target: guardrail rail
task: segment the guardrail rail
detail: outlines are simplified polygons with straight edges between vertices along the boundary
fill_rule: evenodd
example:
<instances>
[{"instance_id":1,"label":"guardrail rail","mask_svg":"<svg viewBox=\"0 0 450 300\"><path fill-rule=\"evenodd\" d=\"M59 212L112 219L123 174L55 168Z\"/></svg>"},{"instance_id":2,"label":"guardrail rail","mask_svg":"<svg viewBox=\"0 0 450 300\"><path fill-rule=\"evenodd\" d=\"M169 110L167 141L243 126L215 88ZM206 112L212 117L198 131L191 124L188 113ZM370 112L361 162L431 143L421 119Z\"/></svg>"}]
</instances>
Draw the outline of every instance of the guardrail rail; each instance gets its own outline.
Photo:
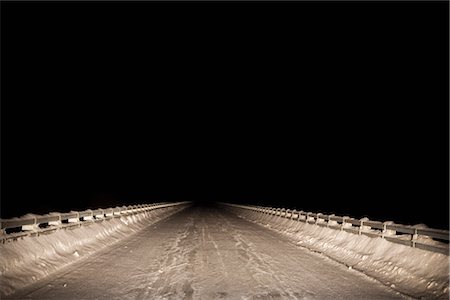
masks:
<instances>
[{"instance_id":1,"label":"guardrail rail","mask_svg":"<svg viewBox=\"0 0 450 300\"><path fill-rule=\"evenodd\" d=\"M356 234L382 238L388 241L409 246L420 249L449 255L449 231L445 230L426 228L419 226L396 224L391 221L382 222L370 220L366 218L361 219L357 219L346 216L337 216L333 214L329 215L317 213L293 210L289 209L247 205L242 205L226 203L220 203L220 204L267 215L271 215L275 218L286 218L318 226L340 230Z\"/></svg>"},{"instance_id":2,"label":"guardrail rail","mask_svg":"<svg viewBox=\"0 0 450 300\"><path fill-rule=\"evenodd\" d=\"M158 209L162 209L171 207L189 205L189 201L171 203L167 202L159 203L125 206L110 208L80 211L73 211L66 213L61 213L57 212L44 215L39 215L25 216L20 218L4 219L0 219L1 226L0 237L0 242L4 243L5 241L12 240L27 236L39 235L57 230L83 226L91 224L95 222L101 222L115 218L119 218L123 216L127 216L134 215Z\"/></svg>"}]
</instances>

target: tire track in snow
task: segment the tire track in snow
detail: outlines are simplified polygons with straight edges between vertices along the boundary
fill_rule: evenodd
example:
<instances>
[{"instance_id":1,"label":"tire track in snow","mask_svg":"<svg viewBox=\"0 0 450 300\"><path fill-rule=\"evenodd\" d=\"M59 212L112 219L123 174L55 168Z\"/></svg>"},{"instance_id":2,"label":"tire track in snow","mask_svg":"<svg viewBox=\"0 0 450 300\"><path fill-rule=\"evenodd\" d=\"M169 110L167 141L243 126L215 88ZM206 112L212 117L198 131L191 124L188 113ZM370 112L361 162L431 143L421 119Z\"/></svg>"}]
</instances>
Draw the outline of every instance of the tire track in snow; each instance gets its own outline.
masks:
<instances>
[{"instance_id":1,"label":"tire track in snow","mask_svg":"<svg viewBox=\"0 0 450 300\"><path fill-rule=\"evenodd\" d=\"M142 299L152 298L157 299L166 299L172 297L180 297L184 299L191 299L193 291L189 274L193 273L188 269L191 269L197 246L195 246L195 238L193 230L194 220L191 216L188 221L181 230L178 231L175 239L171 246L166 251L167 255L160 260L158 271L148 274L147 285L147 289L142 291L137 298Z\"/></svg>"},{"instance_id":2,"label":"tire track in snow","mask_svg":"<svg viewBox=\"0 0 450 300\"><path fill-rule=\"evenodd\" d=\"M281 278L279 269L275 270L274 266L278 263L273 261L271 257L260 252L254 245L254 244L244 238L241 231L232 225L228 219L220 215L223 222L222 224L226 224L230 235L235 242L236 247L241 250L240 254L247 260L246 266L254 271L254 275L252 275L256 282L264 288L264 290L270 290L272 291L266 295L269 297L281 297L293 299L298 299L298 293L295 293L289 284L285 284L283 278ZM285 274L284 273L285 277L290 277Z\"/></svg>"},{"instance_id":3,"label":"tire track in snow","mask_svg":"<svg viewBox=\"0 0 450 300\"><path fill-rule=\"evenodd\" d=\"M221 265L221 269L222 269L225 276L228 277L228 274L227 269L224 262L218 245L214 239L211 235L210 231L208 230L208 226L206 223L205 225L208 232L207 236L209 240L213 244L216 251L217 256Z\"/></svg>"},{"instance_id":4,"label":"tire track in snow","mask_svg":"<svg viewBox=\"0 0 450 300\"><path fill-rule=\"evenodd\" d=\"M196 255L194 263L195 267L192 277L195 278L193 286L195 299L220 299L228 297L230 288L229 281L230 277L229 268L225 262L223 255L226 253L213 233L217 231L216 216L209 211L203 211L198 214L195 230L198 232L200 248Z\"/></svg>"}]
</instances>

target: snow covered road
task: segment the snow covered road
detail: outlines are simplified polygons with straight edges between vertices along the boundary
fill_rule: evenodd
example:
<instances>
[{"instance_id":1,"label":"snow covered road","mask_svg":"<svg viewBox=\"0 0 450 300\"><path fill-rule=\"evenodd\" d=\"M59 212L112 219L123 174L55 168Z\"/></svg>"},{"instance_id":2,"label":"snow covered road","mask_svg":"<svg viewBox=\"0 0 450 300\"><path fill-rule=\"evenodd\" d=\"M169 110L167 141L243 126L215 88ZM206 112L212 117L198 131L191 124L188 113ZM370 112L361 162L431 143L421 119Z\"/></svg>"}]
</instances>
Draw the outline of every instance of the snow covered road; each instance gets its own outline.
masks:
<instances>
[{"instance_id":1,"label":"snow covered road","mask_svg":"<svg viewBox=\"0 0 450 300\"><path fill-rule=\"evenodd\" d=\"M404 297L373 279L321 255L297 246L282 236L261 226L239 218L231 213L212 207L199 207L195 206L175 214L164 220L148 227L110 247L74 263L23 290L18 291L10 298L29 299L205 299L272 299L276 298L299 299L404 299Z\"/></svg>"}]
</instances>

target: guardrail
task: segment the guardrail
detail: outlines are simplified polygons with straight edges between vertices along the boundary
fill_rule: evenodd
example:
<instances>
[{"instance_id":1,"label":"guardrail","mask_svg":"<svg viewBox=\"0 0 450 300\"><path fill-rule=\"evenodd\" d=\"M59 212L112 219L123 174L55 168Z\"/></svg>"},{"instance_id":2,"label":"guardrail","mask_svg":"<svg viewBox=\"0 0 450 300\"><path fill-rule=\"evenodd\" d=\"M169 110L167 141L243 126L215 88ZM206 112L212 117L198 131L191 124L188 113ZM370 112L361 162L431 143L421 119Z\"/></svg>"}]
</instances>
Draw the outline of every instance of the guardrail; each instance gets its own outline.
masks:
<instances>
[{"instance_id":1,"label":"guardrail","mask_svg":"<svg viewBox=\"0 0 450 300\"><path fill-rule=\"evenodd\" d=\"M0 219L1 226L0 237L0 242L17 239L26 236L38 235L56 230L92 224L94 222L101 222L110 219L133 215L153 210L166 208L176 206L188 205L191 202L185 201L185 202L144 204L111 208L80 211L73 211L66 213L51 213L44 215L39 215L25 216L20 218L4 219Z\"/></svg>"},{"instance_id":2,"label":"guardrail","mask_svg":"<svg viewBox=\"0 0 450 300\"><path fill-rule=\"evenodd\" d=\"M319 226L340 230L360 235L365 235L371 237L379 237L395 243L406 245L411 247L444 254L449 255L449 231L429 228L422 228L418 226L412 226L397 224L391 221L384 222L372 221L366 218L360 219L356 219L346 216L337 216L333 214L330 215L279 208L223 203L219 203L228 206L243 209L267 215L273 215L274 218L285 218Z\"/></svg>"}]
</instances>

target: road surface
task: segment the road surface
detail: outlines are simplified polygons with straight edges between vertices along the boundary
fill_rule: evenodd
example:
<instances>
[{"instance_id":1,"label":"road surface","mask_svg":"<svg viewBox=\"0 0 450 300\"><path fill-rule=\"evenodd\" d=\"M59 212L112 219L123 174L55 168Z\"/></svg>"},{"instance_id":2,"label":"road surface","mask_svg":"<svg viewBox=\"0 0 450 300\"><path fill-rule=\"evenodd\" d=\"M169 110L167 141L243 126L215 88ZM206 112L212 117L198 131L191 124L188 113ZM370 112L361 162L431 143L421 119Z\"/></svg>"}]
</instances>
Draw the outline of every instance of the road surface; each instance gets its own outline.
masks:
<instances>
[{"instance_id":1,"label":"road surface","mask_svg":"<svg viewBox=\"0 0 450 300\"><path fill-rule=\"evenodd\" d=\"M318 254L297 246L282 236L263 227L239 218L231 213L212 207L200 207L194 206L178 213L158 223L152 225L107 249L98 252L77 262L14 294L11 298L30 299L226 299L404 299L404 297L378 282L358 272Z\"/></svg>"}]
</instances>

